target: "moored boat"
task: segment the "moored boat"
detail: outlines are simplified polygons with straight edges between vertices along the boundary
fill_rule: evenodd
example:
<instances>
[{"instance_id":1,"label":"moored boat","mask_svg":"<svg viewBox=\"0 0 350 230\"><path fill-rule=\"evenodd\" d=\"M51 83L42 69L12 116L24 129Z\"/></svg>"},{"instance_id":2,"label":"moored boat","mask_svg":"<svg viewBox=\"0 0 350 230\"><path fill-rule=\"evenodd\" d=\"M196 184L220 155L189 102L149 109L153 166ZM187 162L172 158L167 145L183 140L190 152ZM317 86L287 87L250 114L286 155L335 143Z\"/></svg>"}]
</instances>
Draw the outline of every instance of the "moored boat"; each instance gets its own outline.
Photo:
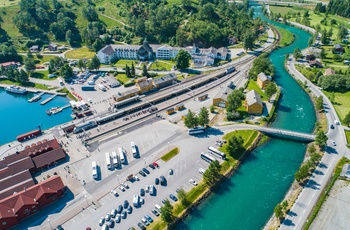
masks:
<instances>
[{"instance_id":1,"label":"moored boat","mask_svg":"<svg viewBox=\"0 0 350 230\"><path fill-rule=\"evenodd\" d=\"M19 86L12 85L7 87L4 89L8 92L16 94L26 94L27 92L28 91L24 88L19 87Z\"/></svg>"}]
</instances>

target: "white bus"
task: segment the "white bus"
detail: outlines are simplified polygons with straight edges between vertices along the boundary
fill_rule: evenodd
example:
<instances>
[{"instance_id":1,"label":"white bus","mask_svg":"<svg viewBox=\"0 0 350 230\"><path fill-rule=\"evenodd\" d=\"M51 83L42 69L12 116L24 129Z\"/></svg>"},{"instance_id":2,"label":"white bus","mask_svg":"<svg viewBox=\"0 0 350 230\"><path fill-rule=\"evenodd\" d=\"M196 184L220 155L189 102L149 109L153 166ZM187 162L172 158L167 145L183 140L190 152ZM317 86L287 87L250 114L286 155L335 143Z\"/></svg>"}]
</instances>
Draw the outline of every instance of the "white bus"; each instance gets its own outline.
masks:
<instances>
[{"instance_id":1,"label":"white bus","mask_svg":"<svg viewBox=\"0 0 350 230\"><path fill-rule=\"evenodd\" d=\"M102 91L104 92L107 91L107 88L103 85L102 84L98 84L98 88Z\"/></svg>"},{"instance_id":2,"label":"white bus","mask_svg":"<svg viewBox=\"0 0 350 230\"><path fill-rule=\"evenodd\" d=\"M108 169L112 169L111 158L110 159L110 155L107 151L107 153L105 153L106 160L106 164Z\"/></svg>"},{"instance_id":3,"label":"white bus","mask_svg":"<svg viewBox=\"0 0 350 230\"><path fill-rule=\"evenodd\" d=\"M113 150L112 154L111 158L112 156L112 162L114 167L117 168L119 166L119 162L118 155L115 150L114 152Z\"/></svg>"},{"instance_id":4,"label":"white bus","mask_svg":"<svg viewBox=\"0 0 350 230\"><path fill-rule=\"evenodd\" d=\"M226 158L226 154L211 146L209 146L208 149L210 154L214 155L214 156L219 158L223 160L227 159Z\"/></svg>"},{"instance_id":5,"label":"white bus","mask_svg":"<svg viewBox=\"0 0 350 230\"><path fill-rule=\"evenodd\" d=\"M118 148L119 157L122 164L126 163L125 162L125 158L123 148Z\"/></svg>"},{"instance_id":6,"label":"white bus","mask_svg":"<svg viewBox=\"0 0 350 230\"><path fill-rule=\"evenodd\" d=\"M136 158L137 156L137 150L135 145L134 142L130 142L133 156L134 157Z\"/></svg>"},{"instance_id":7,"label":"white bus","mask_svg":"<svg viewBox=\"0 0 350 230\"><path fill-rule=\"evenodd\" d=\"M205 131L205 127L196 127L198 128L193 128L188 130L189 135L193 135L201 133L204 133Z\"/></svg>"},{"instance_id":8,"label":"white bus","mask_svg":"<svg viewBox=\"0 0 350 230\"><path fill-rule=\"evenodd\" d=\"M98 178L97 165L96 161L93 161L92 164L92 175L94 179L97 179Z\"/></svg>"},{"instance_id":9,"label":"white bus","mask_svg":"<svg viewBox=\"0 0 350 230\"><path fill-rule=\"evenodd\" d=\"M210 163L213 161L215 161L215 159L209 155L205 153L202 152L201 154L201 158L207 162Z\"/></svg>"}]
</instances>

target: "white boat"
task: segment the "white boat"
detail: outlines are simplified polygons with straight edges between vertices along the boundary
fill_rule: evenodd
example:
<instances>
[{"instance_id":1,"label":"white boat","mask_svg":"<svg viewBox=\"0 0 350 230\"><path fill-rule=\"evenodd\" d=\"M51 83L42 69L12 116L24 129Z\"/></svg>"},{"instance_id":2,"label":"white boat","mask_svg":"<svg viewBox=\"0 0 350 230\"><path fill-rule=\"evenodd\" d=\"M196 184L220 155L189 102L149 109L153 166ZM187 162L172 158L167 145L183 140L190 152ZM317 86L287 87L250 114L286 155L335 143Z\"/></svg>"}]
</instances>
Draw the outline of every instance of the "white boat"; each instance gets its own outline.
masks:
<instances>
[{"instance_id":1,"label":"white boat","mask_svg":"<svg viewBox=\"0 0 350 230\"><path fill-rule=\"evenodd\" d=\"M46 112L48 115L52 115L58 113L62 111L62 108L58 107L55 107L51 108L52 109L46 111Z\"/></svg>"},{"instance_id":2,"label":"white boat","mask_svg":"<svg viewBox=\"0 0 350 230\"><path fill-rule=\"evenodd\" d=\"M18 94L26 94L27 92L28 91L24 88L19 87L19 86L12 85L7 87L4 89L8 92Z\"/></svg>"}]
</instances>

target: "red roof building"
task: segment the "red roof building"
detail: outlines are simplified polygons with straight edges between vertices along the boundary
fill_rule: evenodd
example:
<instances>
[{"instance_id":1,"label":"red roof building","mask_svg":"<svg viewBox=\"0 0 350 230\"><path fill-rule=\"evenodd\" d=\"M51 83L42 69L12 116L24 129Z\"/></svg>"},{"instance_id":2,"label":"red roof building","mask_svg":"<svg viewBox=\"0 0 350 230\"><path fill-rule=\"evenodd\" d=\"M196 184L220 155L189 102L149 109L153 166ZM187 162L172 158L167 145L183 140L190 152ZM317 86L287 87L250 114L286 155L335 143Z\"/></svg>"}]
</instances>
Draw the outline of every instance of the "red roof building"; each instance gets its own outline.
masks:
<instances>
[{"instance_id":1,"label":"red roof building","mask_svg":"<svg viewBox=\"0 0 350 230\"><path fill-rule=\"evenodd\" d=\"M16 214L14 214L11 208L1 205L0 206L0 230L7 230L12 227L17 225L18 223L19 225L19 221Z\"/></svg>"}]
</instances>

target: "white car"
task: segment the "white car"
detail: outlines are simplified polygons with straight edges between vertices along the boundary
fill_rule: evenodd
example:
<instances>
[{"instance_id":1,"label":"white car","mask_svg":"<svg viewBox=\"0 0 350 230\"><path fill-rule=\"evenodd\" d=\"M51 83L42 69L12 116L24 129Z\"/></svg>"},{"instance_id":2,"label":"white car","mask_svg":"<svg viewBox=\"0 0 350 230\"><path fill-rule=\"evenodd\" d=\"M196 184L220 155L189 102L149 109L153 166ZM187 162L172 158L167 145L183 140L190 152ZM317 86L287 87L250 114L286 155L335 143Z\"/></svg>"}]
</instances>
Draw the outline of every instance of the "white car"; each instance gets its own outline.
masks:
<instances>
[{"instance_id":1,"label":"white car","mask_svg":"<svg viewBox=\"0 0 350 230\"><path fill-rule=\"evenodd\" d=\"M99 225L102 226L104 224L105 220L104 216L103 218L102 216L99 221Z\"/></svg>"},{"instance_id":2,"label":"white car","mask_svg":"<svg viewBox=\"0 0 350 230\"><path fill-rule=\"evenodd\" d=\"M134 176L134 178L137 182L138 181L140 180L138 176Z\"/></svg>"},{"instance_id":3,"label":"white car","mask_svg":"<svg viewBox=\"0 0 350 230\"><path fill-rule=\"evenodd\" d=\"M199 172L200 174L204 174L205 170L203 168L199 168Z\"/></svg>"},{"instance_id":4,"label":"white car","mask_svg":"<svg viewBox=\"0 0 350 230\"><path fill-rule=\"evenodd\" d=\"M125 191L125 189L122 185L117 188L123 192Z\"/></svg>"},{"instance_id":5,"label":"white car","mask_svg":"<svg viewBox=\"0 0 350 230\"><path fill-rule=\"evenodd\" d=\"M196 181L192 179L190 179L189 182L190 183L195 186L197 186L198 185Z\"/></svg>"},{"instance_id":6,"label":"white car","mask_svg":"<svg viewBox=\"0 0 350 230\"><path fill-rule=\"evenodd\" d=\"M336 146L336 145L335 141L332 141L332 145L335 146Z\"/></svg>"},{"instance_id":7,"label":"white car","mask_svg":"<svg viewBox=\"0 0 350 230\"><path fill-rule=\"evenodd\" d=\"M116 190L111 190L111 192L114 196L118 197L116 196L120 196L119 195Z\"/></svg>"},{"instance_id":8,"label":"white car","mask_svg":"<svg viewBox=\"0 0 350 230\"><path fill-rule=\"evenodd\" d=\"M145 187L145 192L148 193L149 191L149 186L147 184Z\"/></svg>"}]
</instances>

